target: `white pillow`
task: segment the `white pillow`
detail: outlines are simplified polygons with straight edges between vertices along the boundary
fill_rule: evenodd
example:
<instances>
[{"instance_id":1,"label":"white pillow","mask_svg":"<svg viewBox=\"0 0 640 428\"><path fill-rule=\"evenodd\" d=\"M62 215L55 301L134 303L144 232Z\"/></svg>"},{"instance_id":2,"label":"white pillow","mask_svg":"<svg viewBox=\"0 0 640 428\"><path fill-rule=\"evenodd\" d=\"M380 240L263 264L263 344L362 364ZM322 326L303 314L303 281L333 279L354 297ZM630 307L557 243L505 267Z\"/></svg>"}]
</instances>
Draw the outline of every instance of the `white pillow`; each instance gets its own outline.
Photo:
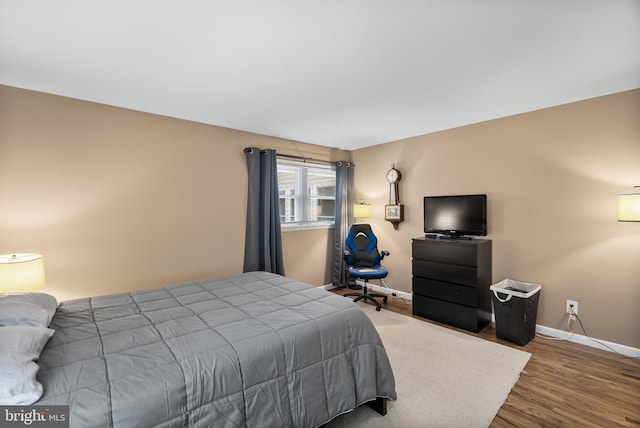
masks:
<instances>
[{"instance_id":1,"label":"white pillow","mask_svg":"<svg viewBox=\"0 0 640 428\"><path fill-rule=\"evenodd\" d=\"M30 405L39 400L43 392L42 386L35 378L40 367L35 363L38 359L47 342L54 332L52 329L32 326L6 326L0 328L0 405Z\"/></svg>"},{"instance_id":2,"label":"white pillow","mask_svg":"<svg viewBox=\"0 0 640 428\"><path fill-rule=\"evenodd\" d=\"M54 296L43 293L19 293L0 296L0 326L23 325L47 327L50 323L57 309L57 302Z\"/></svg>"},{"instance_id":3,"label":"white pillow","mask_svg":"<svg viewBox=\"0 0 640 428\"><path fill-rule=\"evenodd\" d=\"M0 298L0 326L34 326L47 327L50 321L49 315L47 311L41 307L30 303L22 302L14 302L2 301Z\"/></svg>"}]
</instances>

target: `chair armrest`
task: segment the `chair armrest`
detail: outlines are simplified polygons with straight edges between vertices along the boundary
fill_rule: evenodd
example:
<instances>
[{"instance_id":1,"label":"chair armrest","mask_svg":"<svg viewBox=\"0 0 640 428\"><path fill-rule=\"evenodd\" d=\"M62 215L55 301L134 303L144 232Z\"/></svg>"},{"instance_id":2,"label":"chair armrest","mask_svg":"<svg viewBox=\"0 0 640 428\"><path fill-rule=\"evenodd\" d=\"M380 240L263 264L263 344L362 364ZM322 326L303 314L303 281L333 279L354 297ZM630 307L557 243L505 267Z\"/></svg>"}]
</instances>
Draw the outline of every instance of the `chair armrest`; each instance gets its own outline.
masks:
<instances>
[{"instance_id":1,"label":"chair armrest","mask_svg":"<svg viewBox=\"0 0 640 428\"><path fill-rule=\"evenodd\" d=\"M386 250L382 250L380 254L381 254L380 260L384 259L385 256L389 256L390 254L390 252Z\"/></svg>"}]
</instances>

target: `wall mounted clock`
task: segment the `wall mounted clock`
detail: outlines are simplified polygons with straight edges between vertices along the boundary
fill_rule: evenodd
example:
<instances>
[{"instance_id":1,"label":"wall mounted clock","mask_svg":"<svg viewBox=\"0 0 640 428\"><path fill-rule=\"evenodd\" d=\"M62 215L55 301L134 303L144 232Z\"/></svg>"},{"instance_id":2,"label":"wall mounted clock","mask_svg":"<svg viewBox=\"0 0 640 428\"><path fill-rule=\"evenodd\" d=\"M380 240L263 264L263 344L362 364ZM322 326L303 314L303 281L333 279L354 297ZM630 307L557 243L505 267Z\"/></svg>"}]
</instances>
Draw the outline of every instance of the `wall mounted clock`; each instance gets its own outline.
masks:
<instances>
[{"instance_id":1,"label":"wall mounted clock","mask_svg":"<svg viewBox=\"0 0 640 428\"><path fill-rule=\"evenodd\" d=\"M397 229L399 223L404 220L403 205L400 205L398 184L401 178L401 174L399 170L395 169L395 165L392 165L391 169L387 171L386 178L389 183L389 201L388 205L385 205L385 219L393 224L394 229Z\"/></svg>"}]
</instances>

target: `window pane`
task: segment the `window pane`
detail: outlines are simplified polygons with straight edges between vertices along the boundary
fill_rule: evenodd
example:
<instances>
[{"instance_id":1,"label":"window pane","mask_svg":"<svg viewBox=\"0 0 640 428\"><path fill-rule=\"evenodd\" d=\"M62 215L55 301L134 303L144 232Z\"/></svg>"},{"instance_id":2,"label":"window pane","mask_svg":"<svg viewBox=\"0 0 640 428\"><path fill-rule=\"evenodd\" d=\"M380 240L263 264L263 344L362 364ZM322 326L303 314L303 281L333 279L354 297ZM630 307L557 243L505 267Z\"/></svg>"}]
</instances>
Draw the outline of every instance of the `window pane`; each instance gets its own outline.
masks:
<instances>
[{"instance_id":1,"label":"window pane","mask_svg":"<svg viewBox=\"0 0 640 428\"><path fill-rule=\"evenodd\" d=\"M295 179L296 175L294 171L288 171L278 170L278 188L280 196L295 196Z\"/></svg>"},{"instance_id":2,"label":"window pane","mask_svg":"<svg viewBox=\"0 0 640 428\"><path fill-rule=\"evenodd\" d=\"M280 217L282 224L293 223L302 225L323 222L333 222L335 213L335 170L328 168L313 166L303 163L286 161L282 162L278 161L278 177Z\"/></svg>"},{"instance_id":3,"label":"window pane","mask_svg":"<svg viewBox=\"0 0 640 428\"><path fill-rule=\"evenodd\" d=\"M316 212L317 220L322 221L334 220L335 216L335 200L316 200Z\"/></svg>"},{"instance_id":4,"label":"window pane","mask_svg":"<svg viewBox=\"0 0 640 428\"><path fill-rule=\"evenodd\" d=\"M295 206L293 198L280 198L279 200L280 216L281 222L293 222L295 219Z\"/></svg>"},{"instance_id":5,"label":"window pane","mask_svg":"<svg viewBox=\"0 0 640 428\"><path fill-rule=\"evenodd\" d=\"M332 175L322 174L322 175L315 173L309 173L308 178L308 182L309 186L310 196L326 196L335 197L335 172L331 171L333 173Z\"/></svg>"}]
</instances>

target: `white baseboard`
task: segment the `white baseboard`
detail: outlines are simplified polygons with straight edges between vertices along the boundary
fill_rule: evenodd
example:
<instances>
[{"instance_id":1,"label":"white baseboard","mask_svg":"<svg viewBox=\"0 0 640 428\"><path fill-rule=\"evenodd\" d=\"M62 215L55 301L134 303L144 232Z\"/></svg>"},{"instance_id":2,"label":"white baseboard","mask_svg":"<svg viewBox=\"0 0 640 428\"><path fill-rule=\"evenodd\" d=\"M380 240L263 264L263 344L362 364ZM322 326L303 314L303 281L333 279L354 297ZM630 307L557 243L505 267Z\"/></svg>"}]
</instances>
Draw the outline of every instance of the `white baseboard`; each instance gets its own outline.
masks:
<instances>
[{"instance_id":1,"label":"white baseboard","mask_svg":"<svg viewBox=\"0 0 640 428\"><path fill-rule=\"evenodd\" d=\"M554 340L565 340L571 342L577 343L610 352L615 352L619 354L635 358L640 358L640 349L599 339L594 339L587 336L565 330L558 329L547 327L542 325L536 324L536 333L548 336L554 338ZM495 314L492 314L492 323L495 323Z\"/></svg>"},{"instance_id":2,"label":"white baseboard","mask_svg":"<svg viewBox=\"0 0 640 428\"><path fill-rule=\"evenodd\" d=\"M399 298L408 301L412 301L412 293L397 290L387 287L380 285L369 283L368 286L369 289ZM338 287L332 284L328 284L320 287L326 290L330 290ZM356 284L360 286L364 286L364 281L360 280L356 280Z\"/></svg>"},{"instance_id":3,"label":"white baseboard","mask_svg":"<svg viewBox=\"0 0 640 428\"><path fill-rule=\"evenodd\" d=\"M640 358L640 349L599 339L593 339L587 336L563 330L548 327L540 325L536 325L536 332L544 335L553 337L558 339L562 339L603 350L611 352L615 352L623 355L635 358Z\"/></svg>"},{"instance_id":4,"label":"white baseboard","mask_svg":"<svg viewBox=\"0 0 640 428\"><path fill-rule=\"evenodd\" d=\"M370 289L399 298L403 299L407 301L412 301L412 293L408 293L379 285L369 283L368 286ZM363 285L363 283L359 283L359 281L355 281L359 285Z\"/></svg>"}]
</instances>

